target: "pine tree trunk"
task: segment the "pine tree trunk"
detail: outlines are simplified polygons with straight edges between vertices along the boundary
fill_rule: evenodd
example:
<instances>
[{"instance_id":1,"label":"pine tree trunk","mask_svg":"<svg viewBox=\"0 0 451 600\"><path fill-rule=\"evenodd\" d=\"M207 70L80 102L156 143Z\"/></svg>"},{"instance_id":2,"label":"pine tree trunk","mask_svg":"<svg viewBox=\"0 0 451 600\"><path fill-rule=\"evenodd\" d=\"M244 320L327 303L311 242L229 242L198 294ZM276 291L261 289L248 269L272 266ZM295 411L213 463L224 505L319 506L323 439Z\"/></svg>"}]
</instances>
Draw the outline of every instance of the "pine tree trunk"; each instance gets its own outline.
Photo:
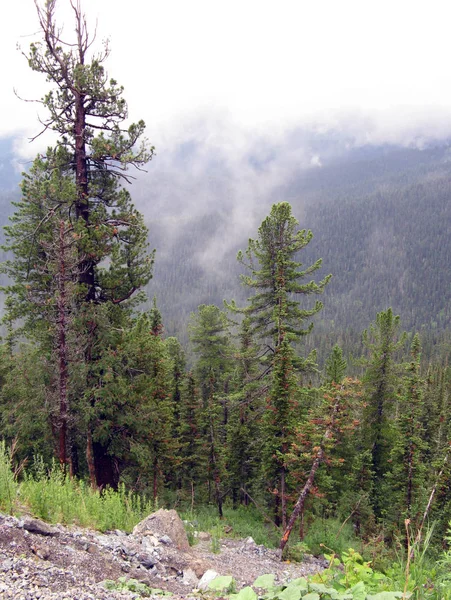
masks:
<instances>
[{"instance_id":1,"label":"pine tree trunk","mask_svg":"<svg viewBox=\"0 0 451 600\"><path fill-rule=\"evenodd\" d=\"M88 468L90 483L93 490L97 489L96 471L95 469L93 449L92 436L91 432L88 428L87 439L86 452L86 456Z\"/></svg>"},{"instance_id":2,"label":"pine tree trunk","mask_svg":"<svg viewBox=\"0 0 451 600\"><path fill-rule=\"evenodd\" d=\"M154 504L155 506L156 502L158 495L158 465L156 455L155 456L153 466L153 498Z\"/></svg>"},{"instance_id":3,"label":"pine tree trunk","mask_svg":"<svg viewBox=\"0 0 451 600\"><path fill-rule=\"evenodd\" d=\"M285 467L281 467L281 500L282 522L282 527L285 531L287 524L287 513L286 492L285 471Z\"/></svg>"},{"instance_id":4,"label":"pine tree trunk","mask_svg":"<svg viewBox=\"0 0 451 600\"><path fill-rule=\"evenodd\" d=\"M68 412L68 366L66 333L67 331L67 301L66 278L66 266L65 225L64 221L60 221L58 245L58 259L59 264L58 283L58 329L59 387L59 463L65 470L67 462L67 434Z\"/></svg>"}]
</instances>

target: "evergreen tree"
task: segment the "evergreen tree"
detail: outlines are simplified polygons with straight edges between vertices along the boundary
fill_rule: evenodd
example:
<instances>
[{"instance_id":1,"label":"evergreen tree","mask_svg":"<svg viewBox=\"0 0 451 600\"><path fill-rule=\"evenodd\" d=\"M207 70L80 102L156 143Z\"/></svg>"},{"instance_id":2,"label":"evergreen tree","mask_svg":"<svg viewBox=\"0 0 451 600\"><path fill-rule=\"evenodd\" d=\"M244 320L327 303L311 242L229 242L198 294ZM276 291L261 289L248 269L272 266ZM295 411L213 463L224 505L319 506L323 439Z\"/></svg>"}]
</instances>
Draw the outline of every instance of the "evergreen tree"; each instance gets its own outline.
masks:
<instances>
[{"instance_id":1,"label":"evergreen tree","mask_svg":"<svg viewBox=\"0 0 451 600\"><path fill-rule=\"evenodd\" d=\"M135 485L139 481L145 490L149 484L155 501L175 463L178 445L173 436L173 426L174 411L172 395L173 384L171 374L172 364L164 341L153 333L151 316L143 313L130 329L123 332L119 341L103 354L97 365L102 373L102 386L97 389L93 425L93 437L101 443L116 460L117 467L128 482Z\"/></svg>"},{"instance_id":2,"label":"evergreen tree","mask_svg":"<svg viewBox=\"0 0 451 600\"><path fill-rule=\"evenodd\" d=\"M3 270L13 282L8 288L8 321L22 318L28 332L34 335L40 344L55 346L59 362L60 416L60 460L66 462L64 433L67 429L70 389L68 326L76 323L78 329L74 339L82 340L84 346L85 382L81 395L92 405L81 407L87 413L92 412L96 392L88 393L100 385L94 374L100 371L91 365L101 357L102 324L107 329L122 327L134 302L140 301L139 290L150 280L154 255L148 253L147 231L142 218L132 204L129 192L121 186L121 180L129 180L126 170L130 166L141 167L152 157L153 148L141 141L145 124L141 121L127 127L123 125L128 116L127 105L122 95L123 89L112 79L108 79L103 64L109 53L107 44L101 53L89 59L92 42L79 2L73 3L75 22L75 41L62 41L55 17L56 0L47 0L42 7L35 1L43 38L42 42L31 44L28 60L31 69L45 75L53 87L41 101L49 116L42 121L45 130L54 130L59 136L56 148L50 149L45 157L38 156L29 174L24 175L21 201L6 233L7 243L4 249L13 253L13 258L5 263ZM53 274L59 259L59 268L69 266L55 252L61 222L65 229L65 249L70 251L70 283L78 284L68 297L69 288L55 290ZM85 431L88 455L105 466L109 455L99 442L93 444L89 422ZM41 309L46 300L53 304L52 298L59 302L58 324L50 341L45 325L50 311ZM101 304L110 306L105 310L97 310Z\"/></svg>"},{"instance_id":3,"label":"evergreen tree","mask_svg":"<svg viewBox=\"0 0 451 600\"><path fill-rule=\"evenodd\" d=\"M162 317L161 313L157 306L156 297L153 297L153 304L149 314L151 330L152 334L158 336L162 336L164 328L163 326Z\"/></svg>"},{"instance_id":4,"label":"evergreen tree","mask_svg":"<svg viewBox=\"0 0 451 600\"><path fill-rule=\"evenodd\" d=\"M250 297L248 306L239 310L233 302L231 308L249 317L252 332L269 343L273 352L282 342L286 333L291 341L295 341L312 330L312 322L306 329L302 328L306 320L321 310L322 303L317 301L311 309L301 308L299 299L306 295L321 294L332 276L328 275L319 284L312 280L303 283L302 280L309 279L311 275L321 267L321 259L301 271L302 263L295 261L296 256L311 240L313 236L311 231L297 230L298 222L292 215L290 203L284 202L272 206L270 215L262 222L258 232L258 240L250 239L246 253L239 252L237 260L247 268L251 274L242 276L242 284L256 292Z\"/></svg>"},{"instance_id":5,"label":"evergreen tree","mask_svg":"<svg viewBox=\"0 0 451 600\"><path fill-rule=\"evenodd\" d=\"M451 518L451 504L449 500L451 488L451 451L450 447L451 431L451 370L445 358L445 365L429 365L423 392L424 396L423 439L425 446L425 457L424 461L428 468L428 493L436 486L436 492L431 512L431 518L438 522L436 530L441 531L446 530Z\"/></svg>"},{"instance_id":6,"label":"evergreen tree","mask_svg":"<svg viewBox=\"0 0 451 600\"><path fill-rule=\"evenodd\" d=\"M179 417L176 432L176 436L179 447L177 469L177 483L179 488L183 490L189 490L192 504L194 504L197 485L197 492L202 487L208 467L204 441L205 432L202 431L202 418L204 412L196 380L192 373L187 374L186 391L182 394L178 412Z\"/></svg>"},{"instance_id":7,"label":"evergreen tree","mask_svg":"<svg viewBox=\"0 0 451 600\"><path fill-rule=\"evenodd\" d=\"M293 441L294 431L301 418L298 394L298 382L294 369L294 351L286 338L276 350L272 375L272 384L267 399L267 404L263 420L264 447L263 452L263 471L267 488L274 496L274 520L276 524L285 528L287 519L287 454Z\"/></svg>"},{"instance_id":8,"label":"evergreen tree","mask_svg":"<svg viewBox=\"0 0 451 600\"><path fill-rule=\"evenodd\" d=\"M303 361L294 354L292 344L311 331L312 323L305 330L304 322L322 309L322 303L318 301L309 309L301 307L298 299L306 295L322 293L331 276L317 283L313 280L307 281L321 266L321 258L302 271L302 264L296 260L298 253L312 240L312 232L298 229L298 221L292 216L290 203L285 202L272 206L270 214L260 226L257 240L250 239L246 253L238 253L238 259L252 274L242 276L242 284L256 291L245 308L239 309L233 301L229 306L232 310L244 314L248 319L250 331L267 347L261 352L266 374L271 372L271 381L264 421L264 469L267 487L274 495L274 510L276 523L286 524L287 513L286 500L286 473L285 456L290 446L295 425L300 417L298 407L295 367L305 366L312 360Z\"/></svg>"},{"instance_id":9,"label":"evergreen tree","mask_svg":"<svg viewBox=\"0 0 451 600\"><path fill-rule=\"evenodd\" d=\"M346 372L347 366L347 362L343 356L342 350L338 344L335 344L329 357L327 358L325 366L326 383L332 384L330 383L340 384L344 377Z\"/></svg>"},{"instance_id":10,"label":"evergreen tree","mask_svg":"<svg viewBox=\"0 0 451 600\"><path fill-rule=\"evenodd\" d=\"M199 355L195 371L200 386L202 402L202 411L199 418L199 422L204 440L204 454L207 471L207 480L209 488L209 500L213 491L220 516L222 516L222 506L224 490L225 470L225 450L229 405L229 398L231 375L231 351L227 317L219 308L213 305L200 305L197 313L193 314L189 328L194 351Z\"/></svg>"},{"instance_id":11,"label":"evergreen tree","mask_svg":"<svg viewBox=\"0 0 451 600\"><path fill-rule=\"evenodd\" d=\"M372 488L372 499L374 512L377 518L382 518L387 505L386 500L385 477L389 470L389 461L394 439L394 422L393 417L398 400L399 377L398 379L399 367L396 362L396 353L405 344L405 334L400 334L400 317L394 315L392 309L388 309L377 314L376 320L363 335L363 341L370 353L368 364L364 380L366 391L366 407L364 415L365 424L366 448L370 450L371 454Z\"/></svg>"},{"instance_id":12,"label":"evergreen tree","mask_svg":"<svg viewBox=\"0 0 451 600\"><path fill-rule=\"evenodd\" d=\"M321 404L310 411L309 418L297 431L298 440L293 443L287 456L287 462L300 463L307 463L305 468L304 484L294 507L288 523L284 527L284 532L279 546L282 551L287 543L295 522L298 517L302 519L306 500L317 478L320 467L327 460L329 464L335 463L340 465L344 459L337 457L337 447L347 437L354 432L355 424L351 418L356 401L360 396L360 381L347 379L339 386L335 384L326 393Z\"/></svg>"},{"instance_id":13,"label":"evergreen tree","mask_svg":"<svg viewBox=\"0 0 451 600\"><path fill-rule=\"evenodd\" d=\"M238 335L239 341L239 348L235 356L237 364L233 384L233 392L229 397L230 405L227 433L227 465L228 481L231 491L234 507L239 501L243 504L247 505L249 501L248 491L256 486L262 450L262 440L261 419L264 407L263 399L269 382L260 380L260 374L258 358L259 348L252 337L249 320L246 316L242 321Z\"/></svg>"},{"instance_id":14,"label":"evergreen tree","mask_svg":"<svg viewBox=\"0 0 451 600\"><path fill-rule=\"evenodd\" d=\"M423 390L423 383L420 376L420 366L421 344L417 333L412 340L411 349L411 360L406 369L405 390L400 400L399 407L395 422L395 436L390 458L392 467L388 477L391 487L392 494L390 515L394 525L404 532L404 519L409 519L415 531L419 526L422 513L427 502L427 466L425 460L426 445L424 439L423 421L424 417Z\"/></svg>"},{"instance_id":15,"label":"evergreen tree","mask_svg":"<svg viewBox=\"0 0 451 600\"><path fill-rule=\"evenodd\" d=\"M52 371L49 367L48 355L43 357L41 350L28 345L21 345L20 349L10 356L6 346L0 347L0 375L1 379L0 396L0 425L1 437L9 446L15 441L16 445L17 459L22 460L38 454L48 461L57 454L58 440L57 430L58 422L58 413L53 402L53 391L50 384Z\"/></svg>"}]
</instances>

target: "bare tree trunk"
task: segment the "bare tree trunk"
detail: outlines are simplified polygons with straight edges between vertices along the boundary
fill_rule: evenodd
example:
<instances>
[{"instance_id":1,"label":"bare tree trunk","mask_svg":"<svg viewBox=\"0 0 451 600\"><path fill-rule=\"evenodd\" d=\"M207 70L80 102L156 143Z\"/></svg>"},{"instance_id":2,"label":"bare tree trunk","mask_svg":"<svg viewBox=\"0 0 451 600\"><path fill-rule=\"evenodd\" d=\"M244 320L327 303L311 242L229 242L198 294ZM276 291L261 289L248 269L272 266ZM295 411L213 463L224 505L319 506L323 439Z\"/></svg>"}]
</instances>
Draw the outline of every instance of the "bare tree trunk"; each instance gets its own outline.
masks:
<instances>
[{"instance_id":1,"label":"bare tree trunk","mask_svg":"<svg viewBox=\"0 0 451 600\"><path fill-rule=\"evenodd\" d=\"M158 464L157 459L155 454L153 468L153 497L154 505L155 505L158 495Z\"/></svg>"},{"instance_id":2,"label":"bare tree trunk","mask_svg":"<svg viewBox=\"0 0 451 600\"><path fill-rule=\"evenodd\" d=\"M316 472L322 461L324 456L324 450L321 445L317 453L308 478L300 494L283 534L279 547L282 551L287 543L296 520L300 514L303 515L304 504L307 496L313 484Z\"/></svg>"},{"instance_id":3,"label":"bare tree trunk","mask_svg":"<svg viewBox=\"0 0 451 600\"><path fill-rule=\"evenodd\" d=\"M67 342L66 338L67 328L67 313L68 309L67 305L66 272L66 246L65 239L66 229L64 221L60 221L58 245L59 270L58 275L58 343L59 373L58 371L59 383L59 459L61 465L65 470L67 462L67 435L68 413L68 371Z\"/></svg>"},{"instance_id":4,"label":"bare tree trunk","mask_svg":"<svg viewBox=\"0 0 451 600\"><path fill-rule=\"evenodd\" d=\"M88 428L87 438L86 455L87 462L90 481L92 489L97 489L96 471L95 469L93 449L92 436L91 432Z\"/></svg>"},{"instance_id":5,"label":"bare tree trunk","mask_svg":"<svg viewBox=\"0 0 451 600\"><path fill-rule=\"evenodd\" d=\"M281 467L281 500L282 522L282 527L285 531L287 524L287 509L286 496L285 473L285 467Z\"/></svg>"},{"instance_id":6,"label":"bare tree trunk","mask_svg":"<svg viewBox=\"0 0 451 600\"><path fill-rule=\"evenodd\" d=\"M301 491L287 525L284 530L284 532L279 545L281 551L285 548L294 525L299 515L303 516L304 505L308 494L312 487L316 473L320 465L324 458L324 447L325 443L332 435L335 423L335 417L338 411L339 403L339 397L337 397L333 407L329 425L325 432L320 446L317 451L307 480Z\"/></svg>"}]
</instances>

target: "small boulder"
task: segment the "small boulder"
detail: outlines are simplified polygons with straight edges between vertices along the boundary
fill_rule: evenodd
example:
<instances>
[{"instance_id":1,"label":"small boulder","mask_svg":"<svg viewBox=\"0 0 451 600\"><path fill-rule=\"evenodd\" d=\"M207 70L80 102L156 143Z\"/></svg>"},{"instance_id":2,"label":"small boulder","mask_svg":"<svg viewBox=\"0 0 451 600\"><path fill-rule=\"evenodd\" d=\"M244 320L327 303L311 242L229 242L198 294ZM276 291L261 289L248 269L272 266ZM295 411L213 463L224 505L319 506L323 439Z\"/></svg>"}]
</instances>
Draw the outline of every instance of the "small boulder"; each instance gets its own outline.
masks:
<instances>
[{"instance_id":1,"label":"small boulder","mask_svg":"<svg viewBox=\"0 0 451 600\"><path fill-rule=\"evenodd\" d=\"M199 582L199 580L196 575L196 573L190 568L186 568L188 569L183 570L182 584L193 587L197 587Z\"/></svg>"},{"instance_id":2,"label":"small boulder","mask_svg":"<svg viewBox=\"0 0 451 600\"><path fill-rule=\"evenodd\" d=\"M141 554L137 556L137 558L140 564L147 569L151 569L155 566L158 561L152 556L148 554Z\"/></svg>"},{"instance_id":3,"label":"small boulder","mask_svg":"<svg viewBox=\"0 0 451 600\"><path fill-rule=\"evenodd\" d=\"M133 536L154 536L160 540L164 537L168 537L173 544L180 550L189 550L189 542L182 521L175 510L170 510L160 509L136 525L133 531Z\"/></svg>"},{"instance_id":4,"label":"small boulder","mask_svg":"<svg viewBox=\"0 0 451 600\"><path fill-rule=\"evenodd\" d=\"M41 520L29 517L27 517L22 521L21 525L23 529L31 533L37 534L45 536L54 536L58 535L59 531L50 526Z\"/></svg>"},{"instance_id":5,"label":"small boulder","mask_svg":"<svg viewBox=\"0 0 451 600\"><path fill-rule=\"evenodd\" d=\"M204 591L208 590L208 587L211 582L217 577L218 577L218 573L212 569L208 569L203 575L198 584L198 589Z\"/></svg>"}]
</instances>

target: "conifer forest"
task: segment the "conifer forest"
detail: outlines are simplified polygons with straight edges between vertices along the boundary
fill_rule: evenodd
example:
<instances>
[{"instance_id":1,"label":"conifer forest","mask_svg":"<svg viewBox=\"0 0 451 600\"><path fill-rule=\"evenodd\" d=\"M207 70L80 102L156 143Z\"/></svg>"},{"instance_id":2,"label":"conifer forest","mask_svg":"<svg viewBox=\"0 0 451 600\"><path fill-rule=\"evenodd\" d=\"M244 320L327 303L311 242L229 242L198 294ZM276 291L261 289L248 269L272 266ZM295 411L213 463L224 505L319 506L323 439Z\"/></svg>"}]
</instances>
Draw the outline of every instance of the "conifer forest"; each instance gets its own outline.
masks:
<instances>
[{"instance_id":1,"label":"conifer forest","mask_svg":"<svg viewBox=\"0 0 451 600\"><path fill-rule=\"evenodd\" d=\"M398 210L415 219L412 197L427 198L438 227L434 232L412 228L408 243L421 245L425 276L417 286L415 249L402 258L393 246L391 262L372 254L373 265L363 263L360 245L371 210L384 211L383 191L373 192L367 177L346 198L337 171L329 170L323 189L338 187L342 199L317 207L318 230L304 225L304 211L297 212L294 190L287 190L286 198L268 204L257 228L246 233L247 240L220 264L221 278L208 280L184 265L183 256L204 232L219 230L227 216L218 210L207 214L188 232L172 268L178 287L171 287L168 254L159 261L159 244L165 244L164 223L148 223L132 201L133 181L145 167L151 176L155 149L145 136L144 121L130 122L123 87L107 74L108 44L91 53L93 38L78 4L74 4L75 43L61 40L55 0L37 5L41 39L31 44L27 56L29 68L51 83L51 91L40 100L45 118L36 127L56 134L58 140L25 171L4 232L2 274L3 334L0 352L0 438L15 449L16 464L39 457L49 468L55 461L67 476L86 481L95 489L126 487L166 507L212 505L221 517L225 507L256 507L280 533L280 547L303 536L317 518L350 522L361 540L378 540L388 547L407 546L408 531L421 532L434 522L433 545L443 550L451 515L451 382L449 320L449 177L447 161L437 162L442 170L427 186L418 179L422 171L414 165L412 179L386 188L389 199L399 194ZM384 269L403 284L387 291ZM350 233L342 224L358 213L362 219ZM359 194L367 198L366 212L352 204ZM406 276L397 272L401 260L406 260ZM309 180L298 183L309 197ZM350 301L352 286L358 300Z\"/></svg>"}]
</instances>

